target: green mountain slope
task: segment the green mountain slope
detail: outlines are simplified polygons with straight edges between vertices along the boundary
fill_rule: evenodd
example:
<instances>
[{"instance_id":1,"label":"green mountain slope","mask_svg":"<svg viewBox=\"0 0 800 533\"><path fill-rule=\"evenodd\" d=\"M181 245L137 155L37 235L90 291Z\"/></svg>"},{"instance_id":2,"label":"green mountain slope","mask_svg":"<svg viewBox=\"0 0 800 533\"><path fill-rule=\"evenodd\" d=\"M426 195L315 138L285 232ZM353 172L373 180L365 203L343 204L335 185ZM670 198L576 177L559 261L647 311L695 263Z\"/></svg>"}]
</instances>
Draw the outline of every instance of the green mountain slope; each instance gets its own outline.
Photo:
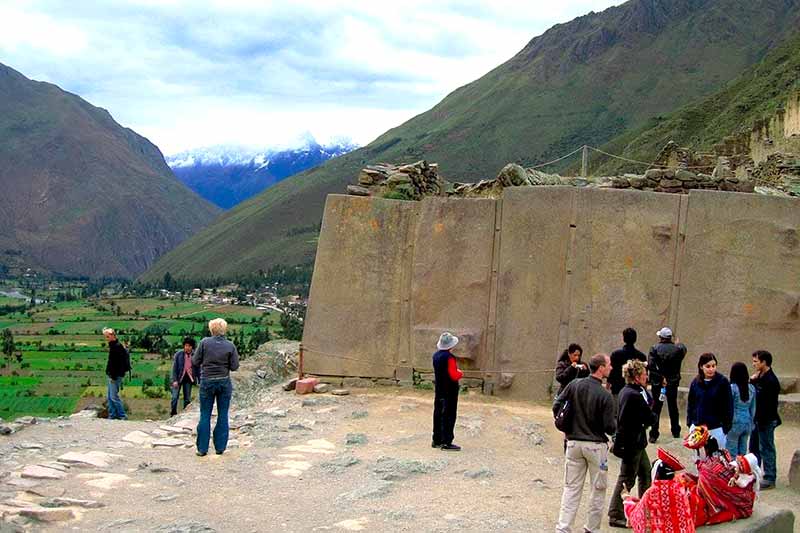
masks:
<instances>
[{"instance_id":1,"label":"green mountain slope","mask_svg":"<svg viewBox=\"0 0 800 533\"><path fill-rule=\"evenodd\" d=\"M3 189L0 202L0 262L76 276L136 276L148 268L161 255L209 223L221 211L194 193L175 178L157 147L131 130L118 125L106 110L98 108L52 84L32 81L13 69L0 64L0 183Z\"/></svg>"},{"instance_id":2,"label":"green mountain slope","mask_svg":"<svg viewBox=\"0 0 800 533\"><path fill-rule=\"evenodd\" d=\"M750 131L757 120L771 116L784 105L789 94L800 86L800 30L795 35L773 50L760 62L746 71L718 92L697 102L688 105L668 115L651 119L648 125L623 135L604 146L605 151L641 161L650 161L668 141L673 140L680 145L697 150L709 150L726 136ZM640 165L631 165L611 160L591 169L593 173L599 174L642 169Z\"/></svg>"},{"instance_id":3,"label":"green mountain slope","mask_svg":"<svg viewBox=\"0 0 800 533\"><path fill-rule=\"evenodd\" d=\"M365 147L281 183L222 217L219 221L160 260L144 277L155 280L169 270L173 275L189 277L246 273L275 264L303 262L314 258L314 233L298 231L319 223L326 193L342 193L365 164L384 161L409 162L424 158L439 163L442 175L452 181L473 181L494 176L504 164L514 161L527 166L559 156L583 144L602 145L627 131L641 127L653 116L668 113L688 102L713 93L762 57L800 23L800 0L631 0L623 5L557 25L530 42L521 52L480 79L456 90L430 110L389 131Z\"/></svg>"}]
</instances>

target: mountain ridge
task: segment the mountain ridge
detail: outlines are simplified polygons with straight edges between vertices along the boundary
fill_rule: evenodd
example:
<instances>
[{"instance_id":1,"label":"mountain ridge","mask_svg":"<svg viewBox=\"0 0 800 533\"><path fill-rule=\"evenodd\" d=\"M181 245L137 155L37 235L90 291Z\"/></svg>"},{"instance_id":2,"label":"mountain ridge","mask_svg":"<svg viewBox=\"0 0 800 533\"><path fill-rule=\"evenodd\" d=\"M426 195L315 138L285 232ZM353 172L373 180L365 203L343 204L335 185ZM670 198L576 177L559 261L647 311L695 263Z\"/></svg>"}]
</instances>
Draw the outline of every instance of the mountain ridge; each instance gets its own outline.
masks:
<instances>
[{"instance_id":1,"label":"mountain ridge","mask_svg":"<svg viewBox=\"0 0 800 533\"><path fill-rule=\"evenodd\" d=\"M175 175L185 184L205 199L224 209L228 209L286 178L353 150L357 147L347 140L321 145L309 134L303 138L301 143L292 148L283 147L265 148L226 146L215 146L185 151L168 157L167 161Z\"/></svg>"},{"instance_id":2,"label":"mountain ridge","mask_svg":"<svg viewBox=\"0 0 800 533\"><path fill-rule=\"evenodd\" d=\"M174 177L158 148L147 139L118 124L107 110L93 106L89 102L50 83L34 81L8 66L0 64L0 179L6 192L0 199L0 224L6 229L0 236L0 264L27 267L70 276L107 277L131 277L143 272L161 255L211 221L219 211L197 196ZM178 214L191 209L192 217Z\"/></svg>"}]
</instances>

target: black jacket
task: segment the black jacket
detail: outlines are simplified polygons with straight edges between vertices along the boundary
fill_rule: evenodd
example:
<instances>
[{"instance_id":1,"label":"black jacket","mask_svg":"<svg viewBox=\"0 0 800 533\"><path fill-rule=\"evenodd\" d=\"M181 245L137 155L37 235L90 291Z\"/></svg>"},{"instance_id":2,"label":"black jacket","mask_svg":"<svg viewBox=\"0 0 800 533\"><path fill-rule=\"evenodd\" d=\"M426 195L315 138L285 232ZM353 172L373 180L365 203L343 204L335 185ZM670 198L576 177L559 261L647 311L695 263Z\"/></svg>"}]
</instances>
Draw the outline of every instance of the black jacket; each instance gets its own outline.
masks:
<instances>
[{"instance_id":1,"label":"black jacket","mask_svg":"<svg viewBox=\"0 0 800 533\"><path fill-rule=\"evenodd\" d=\"M575 367L573 367L571 361L568 359L558 361L556 368L556 380L560 385L557 394L558 396L570 382L578 378L584 378L590 375L588 364L582 362L583 367L579 370Z\"/></svg>"},{"instance_id":2,"label":"black jacket","mask_svg":"<svg viewBox=\"0 0 800 533\"><path fill-rule=\"evenodd\" d=\"M648 367L650 383L657 387L661 386L662 377L666 378L668 385L675 385L679 384L681 376L681 368L682 362L687 352L685 345L663 340L652 347L649 353L649 360Z\"/></svg>"},{"instance_id":3,"label":"black jacket","mask_svg":"<svg viewBox=\"0 0 800 533\"><path fill-rule=\"evenodd\" d=\"M648 361L644 353L635 348L635 345L627 345L613 352L610 357L612 368L611 372L608 377L608 381L611 386L611 393L617 395L625 386L625 380L622 375L622 366L630 360L638 360L644 362Z\"/></svg>"},{"instance_id":4,"label":"black jacket","mask_svg":"<svg viewBox=\"0 0 800 533\"><path fill-rule=\"evenodd\" d=\"M767 372L757 378L750 380L756 389L756 408L755 421L757 425L762 426L770 422L777 421L781 425L781 419L778 413L778 402L780 391L780 384L777 377L771 368Z\"/></svg>"},{"instance_id":5,"label":"black jacket","mask_svg":"<svg viewBox=\"0 0 800 533\"><path fill-rule=\"evenodd\" d=\"M733 416L733 402L729 380L718 371L712 379L708 381L695 378L692 382L689 390L687 410L687 425L705 425L710 429L722 428L724 433L728 433L731 429Z\"/></svg>"},{"instance_id":6,"label":"black jacket","mask_svg":"<svg viewBox=\"0 0 800 533\"><path fill-rule=\"evenodd\" d=\"M106 369L106 373L110 378L115 379L123 376L128 370L127 364L128 360L128 354L124 347L118 340L109 341L109 354Z\"/></svg>"},{"instance_id":7,"label":"black jacket","mask_svg":"<svg viewBox=\"0 0 800 533\"><path fill-rule=\"evenodd\" d=\"M628 384L619 392L619 412L617 420L617 431L614 444L615 454L622 457L631 457L647 447L646 428L654 423L656 418L651 408L653 400L649 393L638 384Z\"/></svg>"},{"instance_id":8,"label":"black jacket","mask_svg":"<svg viewBox=\"0 0 800 533\"><path fill-rule=\"evenodd\" d=\"M596 442L608 442L607 435L613 435L616 431L616 421L614 417L615 410L613 397L603 386L602 382L596 378L591 376L586 378L577 379L569 383L555 400L553 406L553 415L557 415L565 401L570 401L572 406L572 414L568 430L565 433L568 440Z\"/></svg>"},{"instance_id":9,"label":"black jacket","mask_svg":"<svg viewBox=\"0 0 800 533\"><path fill-rule=\"evenodd\" d=\"M460 389L459 381L455 381L450 377L448 368L450 359L456 357L448 350L439 350L433 354L432 363L434 369L435 381L435 396L440 398L457 396Z\"/></svg>"}]
</instances>

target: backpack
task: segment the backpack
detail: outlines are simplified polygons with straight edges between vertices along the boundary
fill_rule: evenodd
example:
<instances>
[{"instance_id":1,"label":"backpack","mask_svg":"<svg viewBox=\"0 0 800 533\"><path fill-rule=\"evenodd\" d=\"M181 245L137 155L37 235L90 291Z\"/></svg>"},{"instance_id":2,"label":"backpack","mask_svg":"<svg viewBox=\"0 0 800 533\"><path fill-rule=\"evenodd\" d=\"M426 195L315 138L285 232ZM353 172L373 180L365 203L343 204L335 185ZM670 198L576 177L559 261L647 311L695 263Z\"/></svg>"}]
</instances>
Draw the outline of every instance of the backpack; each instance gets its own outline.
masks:
<instances>
[{"instance_id":1,"label":"backpack","mask_svg":"<svg viewBox=\"0 0 800 533\"><path fill-rule=\"evenodd\" d=\"M573 408L571 402L568 398L564 403L555 417L554 422L556 428L560 431L566 433L570 429L572 418L572 412Z\"/></svg>"},{"instance_id":2,"label":"backpack","mask_svg":"<svg viewBox=\"0 0 800 533\"><path fill-rule=\"evenodd\" d=\"M129 375L129 380L132 379L132 369L130 352L124 344L120 343L123 348L125 354L123 362L123 376L126 371Z\"/></svg>"}]
</instances>

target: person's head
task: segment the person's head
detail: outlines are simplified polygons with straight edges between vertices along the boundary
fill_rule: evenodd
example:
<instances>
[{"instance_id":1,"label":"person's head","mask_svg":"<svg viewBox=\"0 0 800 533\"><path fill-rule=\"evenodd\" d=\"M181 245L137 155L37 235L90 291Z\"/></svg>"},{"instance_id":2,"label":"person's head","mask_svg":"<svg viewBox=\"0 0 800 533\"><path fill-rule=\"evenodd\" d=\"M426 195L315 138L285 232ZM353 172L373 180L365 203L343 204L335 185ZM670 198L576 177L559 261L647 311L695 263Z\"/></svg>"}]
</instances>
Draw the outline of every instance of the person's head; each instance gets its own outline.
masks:
<instances>
[{"instance_id":1,"label":"person's head","mask_svg":"<svg viewBox=\"0 0 800 533\"><path fill-rule=\"evenodd\" d=\"M757 372L761 373L767 371L772 365L772 355L769 351L763 350L756 350L752 355L752 361L753 367Z\"/></svg>"},{"instance_id":2,"label":"person's head","mask_svg":"<svg viewBox=\"0 0 800 533\"><path fill-rule=\"evenodd\" d=\"M603 353L594 354L590 359L589 364L590 371L592 375L599 379L606 378L610 373L612 368L609 356Z\"/></svg>"},{"instance_id":3,"label":"person's head","mask_svg":"<svg viewBox=\"0 0 800 533\"><path fill-rule=\"evenodd\" d=\"M642 361L633 358L625 363L622 368L622 374L627 384L633 384L635 383L644 386L647 378L647 369L645 365Z\"/></svg>"},{"instance_id":4,"label":"person's head","mask_svg":"<svg viewBox=\"0 0 800 533\"><path fill-rule=\"evenodd\" d=\"M190 337L185 337L183 340L183 347L185 352L188 353L192 352L196 345L194 338Z\"/></svg>"},{"instance_id":5,"label":"person's head","mask_svg":"<svg viewBox=\"0 0 800 533\"><path fill-rule=\"evenodd\" d=\"M737 362L732 365L730 373L730 382L738 387L740 396L743 402L749 402L749 373L745 364L741 362Z\"/></svg>"},{"instance_id":6,"label":"person's head","mask_svg":"<svg viewBox=\"0 0 800 533\"><path fill-rule=\"evenodd\" d=\"M623 340L626 345L634 345L637 340L637 333L635 329L629 327L622 331Z\"/></svg>"},{"instance_id":7,"label":"person's head","mask_svg":"<svg viewBox=\"0 0 800 533\"><path fill-rule=\"evenodd\" d=\"M210 331L213 336L224 336L226 333L228 324L224 319L220 318L216 318L209 321L208 326Z\"/></svg>"},{"instance_id":8,"label":"person's head","mask_svg":"<svg viewBox=\"0 0 800 533\"><path fill-rule=\"evenodd\" d=\"M105 339L105 340L110 342L116 340L117 340L116 334L114 329L110 328L107 327L102 330L102 333Z\"/></svg>"},{"instance_id":9,"label":"person's head","mask_svg":"<svg viewBox=\"0 0 800 533\"><path fill-rule=\"evenodd\" d=\"M568 361L571 363L576 363L580 362L583 353L582 347L578 344L572 342L564 351L560 356L559 361Z\"/></svg>"},{"instance_id":10,"label":"person's head","mask_svg":"<svg viewBox=\"0 0 800 533\"><path fill-rule=\"evenodd\" d=\"M706 379L710 379L714 377L717 371L717 361L716 356L712 353L708 352L700 355L698 362L698 380L702 381Z\"/></svg>"},{"instance_id":11,"label":"person's head","mask_svg":"<svg viewBox=\"0 0 800 533\"><path fill-rule=\"evenodd\" d=\"M668 327L662 327L657 333L660 342L670 342L673 335L672 330Z\"/></svg>"}]
</instances>

